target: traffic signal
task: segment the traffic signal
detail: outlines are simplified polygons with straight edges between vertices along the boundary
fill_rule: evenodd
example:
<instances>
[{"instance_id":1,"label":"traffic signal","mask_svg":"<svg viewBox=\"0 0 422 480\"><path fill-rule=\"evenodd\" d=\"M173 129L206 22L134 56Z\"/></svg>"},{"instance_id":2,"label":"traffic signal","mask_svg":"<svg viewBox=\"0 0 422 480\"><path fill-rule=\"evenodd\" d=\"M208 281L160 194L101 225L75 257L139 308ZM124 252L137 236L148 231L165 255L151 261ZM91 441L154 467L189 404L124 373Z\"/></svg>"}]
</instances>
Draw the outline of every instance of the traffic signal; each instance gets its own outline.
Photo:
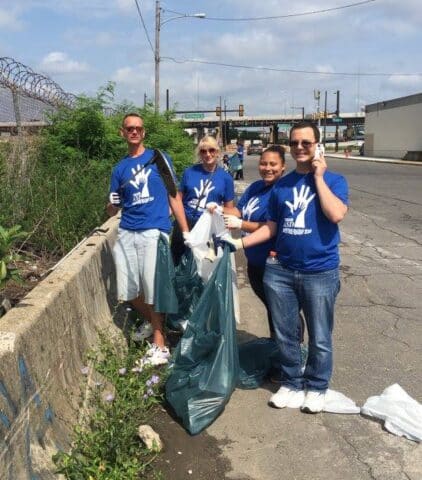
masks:
<instances>
[{"instance_id":1,"label":"traffic signal","mask_svg":"<svg viewBox=\"0 0 422 480\"><path fill-rule=\"evenodd\" d=\"M243 104L239 104L239 115L240 117L244 116L244 106Z\"/></svg>"},{"instance_id":2,"label":"traffic signal","mask_svg":"<svg viewBox=\"0 0 422 480\"><path fill-rule=\"evenodd\" d=\"M221 116L221 106L217 106L216 109L216 116Z\"/></svg>"}]
</instances>

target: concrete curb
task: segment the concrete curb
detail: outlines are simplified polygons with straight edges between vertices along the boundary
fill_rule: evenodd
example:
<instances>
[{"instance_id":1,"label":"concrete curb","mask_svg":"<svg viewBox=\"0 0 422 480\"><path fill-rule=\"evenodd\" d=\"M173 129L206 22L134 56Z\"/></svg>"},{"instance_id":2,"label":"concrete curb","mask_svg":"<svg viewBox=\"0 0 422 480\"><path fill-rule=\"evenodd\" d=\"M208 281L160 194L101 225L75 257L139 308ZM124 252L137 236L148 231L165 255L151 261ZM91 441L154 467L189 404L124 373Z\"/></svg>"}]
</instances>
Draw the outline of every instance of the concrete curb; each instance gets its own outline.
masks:
<instances>
[{"instance_id":1,"label":"concrete curb","mask_svg":"<svg viewBox=\"0 0 422 480\"><path fill-rule=\"evenodd\" d=\"M415 165L422 166L422 162L414 161L409 161L398 159L391 159L379 158L359 156L349 156L347 157L343 154L337 154L325 153L325 156L331 158L346 159L371 162L388 163L407 165Z\"/></svg>"},{"instance_id":2,"label":"concrete curb","mask_svg":"<svg viewBox=\"0 0 422 480\"><path fill-rule=\"evenodd\" d=\"M95 234L85 240L15 307L0 319L0 478L5 480L30 479L56 479L51 457L59 448L69 448L69 434L78 417L82 378L81 371L86 351L98 342L97 331L113 327L112 316L116 302L115 273L111 253L117 229L118 220L114 216L101 227L109 231L105 234Z\"/></svg>"}]
</instances>

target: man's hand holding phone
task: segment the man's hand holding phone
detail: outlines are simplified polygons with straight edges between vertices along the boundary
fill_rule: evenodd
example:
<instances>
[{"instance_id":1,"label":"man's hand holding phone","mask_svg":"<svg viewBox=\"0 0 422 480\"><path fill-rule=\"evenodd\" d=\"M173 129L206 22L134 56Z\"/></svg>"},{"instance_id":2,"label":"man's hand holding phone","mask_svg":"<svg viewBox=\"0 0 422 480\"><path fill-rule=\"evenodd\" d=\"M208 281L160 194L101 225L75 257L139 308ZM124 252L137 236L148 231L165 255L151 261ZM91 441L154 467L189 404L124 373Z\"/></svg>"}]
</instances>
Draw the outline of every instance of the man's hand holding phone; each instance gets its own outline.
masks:
<instances>
[{"instance_id":1,"label":"man's hand holding phone","mask_svg":"<svg viewBox=\"0 0 422 480\"><path fill-rule=\"evenodd\" d=\"M319 144L317 144L315 151L314 157L312 161L312 166L314 171L314 175L317 176L323 176L327 168L327 166L323 153L323 147Z\"/></svg>"}]
</instances>

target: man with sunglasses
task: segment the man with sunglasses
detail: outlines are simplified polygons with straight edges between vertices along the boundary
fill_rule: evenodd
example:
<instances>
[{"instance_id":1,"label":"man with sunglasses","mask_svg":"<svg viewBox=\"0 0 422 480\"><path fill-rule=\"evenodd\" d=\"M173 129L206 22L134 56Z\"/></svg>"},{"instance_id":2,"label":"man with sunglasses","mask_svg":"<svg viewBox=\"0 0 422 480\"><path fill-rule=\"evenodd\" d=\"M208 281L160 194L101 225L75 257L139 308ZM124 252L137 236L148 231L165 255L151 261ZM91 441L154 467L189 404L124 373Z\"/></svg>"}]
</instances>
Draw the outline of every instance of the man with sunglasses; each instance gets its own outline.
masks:
<instances>
[{"instance_id":1,"label":"man with sunglasses","mask_svg":"<svg viewBox=\"0 0 422 480\"><path fill-rule=\"evenodd\" d=\"M183 232L189 231L180 196L169 195L157 164L153 161L154 150L144 147L145 131L142 118L136 113L129 113L124 117L120 133L128 144L128 154L113 168L107 212L111 217L121 211L121 217L117 239L113 252L116 266L118 295L119 301L129 301L136 310L147 320L136 333L136 340L142 340L153 335L153 343L147 354L150 363L157 365L167 363L170 354L165 344L163 314L154 311L154 284L158 241L161 234L168 236L171 230L170 207ZM166 163L172 171L171 160L166 156Z\"/></svg>"},{"instance_id":2,"label":"man with sunglasses","mask_svg":"<svg viewBox=\"0 0 422 480\"><path fill-rule=\"evenodd\" d=\"M324 410L325 396L332 373L332 336L335 300L340 288L339 273L339 253L338 246L340 239L338 224L346 215L348 208L348 187L344 176L328 171L324 157L316 150L321 134L316 126L308 122L302 122L293 126L290 132L290 142L291 154L296 163L296 169L280 179L273 189L269 202L267 223L249 236L231 242L235 248L247 248L276 236L276 262L267 262L264 275L265 294L271 310L277 340L281 355L281 388L270 398L269 405L279 408L289 407L298 408L307 413L316 413ZM309 355L305 369L302 374L298 321L301 308L306 319L309 341Z\"/></svg>"}]
</instances>

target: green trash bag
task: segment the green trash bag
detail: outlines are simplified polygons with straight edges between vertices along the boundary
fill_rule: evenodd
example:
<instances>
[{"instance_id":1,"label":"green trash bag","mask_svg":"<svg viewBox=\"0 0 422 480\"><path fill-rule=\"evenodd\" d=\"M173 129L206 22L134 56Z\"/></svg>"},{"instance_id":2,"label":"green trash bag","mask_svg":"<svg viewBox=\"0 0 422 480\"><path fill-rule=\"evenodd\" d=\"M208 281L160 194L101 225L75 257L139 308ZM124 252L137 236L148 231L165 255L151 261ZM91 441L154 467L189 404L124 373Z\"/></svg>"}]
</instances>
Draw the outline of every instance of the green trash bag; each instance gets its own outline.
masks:
<instances>
[{"instance_id":1,"label":"green trash bag","mask_svg":"<svg viewBox=\"0 0 422 480\"><path fill-rule=\"evenodd\" d=\"M173 365L166 383L166 398L189 433L196 434L212 423L223 410L237 384L239 368L233 303L232 276L229 247L225 246L223 255L206 286L200 299L187 325L186 330L177 347L173 356Z\"/></svg>"},{"instance_id":2,"label":"green trash bag","mask_svg":"<svg viewBox=\"0 0 422 480\"><path fill-rule=\"evenodd\" d=\"M161 233L158 242L154 287L154 310L161 313L174 314L178 312L178 302L175 290L175 271L170 249L169 242L166 236Z\"/></svg>"},{"instance_id":3,"label":"green trash bag","mask_svg":"<svg viewBox=\"0 0 422 480\"><path fill-rule=\"evenodd\" d=\"M276 378L281 379L280 365L281 361L279 348L275 340L271 338L258 338L251 341L238 345L240 370L237 387L244 389L254 389L259 387L264 381L269 376ZM306 345L301 344L301 364L303 370L307 362L308 350Z\"/></svg>"},{"instance_id":4,"label":"green trash bag","mask_svg":"<svg viewBox=\"0 0 422 480\"><path fill-rule=\"evenodd\" d=\"M191 250L189 248L182 256L179 263L175 268L175 280L174 284L179 307L178 314L171 314L167 316L167 326L171 329L180 331L184 331L185 327L195 308L204 289L203 281L198 274L195 260Z\"/></svg>"},{"instance_id":5,"label":"green trash bag","mask_svg":"<svg viewBox=\"0 0 422 480\"><path fill-rule=\"evenodd\" d=\"M244 389L254 389L259 387L263 382L270 372L279 362L280 351L275 341L270 338L260 338L238 345L240 370L238 382L238 387Z\"/></svg>"}]
</instances>

